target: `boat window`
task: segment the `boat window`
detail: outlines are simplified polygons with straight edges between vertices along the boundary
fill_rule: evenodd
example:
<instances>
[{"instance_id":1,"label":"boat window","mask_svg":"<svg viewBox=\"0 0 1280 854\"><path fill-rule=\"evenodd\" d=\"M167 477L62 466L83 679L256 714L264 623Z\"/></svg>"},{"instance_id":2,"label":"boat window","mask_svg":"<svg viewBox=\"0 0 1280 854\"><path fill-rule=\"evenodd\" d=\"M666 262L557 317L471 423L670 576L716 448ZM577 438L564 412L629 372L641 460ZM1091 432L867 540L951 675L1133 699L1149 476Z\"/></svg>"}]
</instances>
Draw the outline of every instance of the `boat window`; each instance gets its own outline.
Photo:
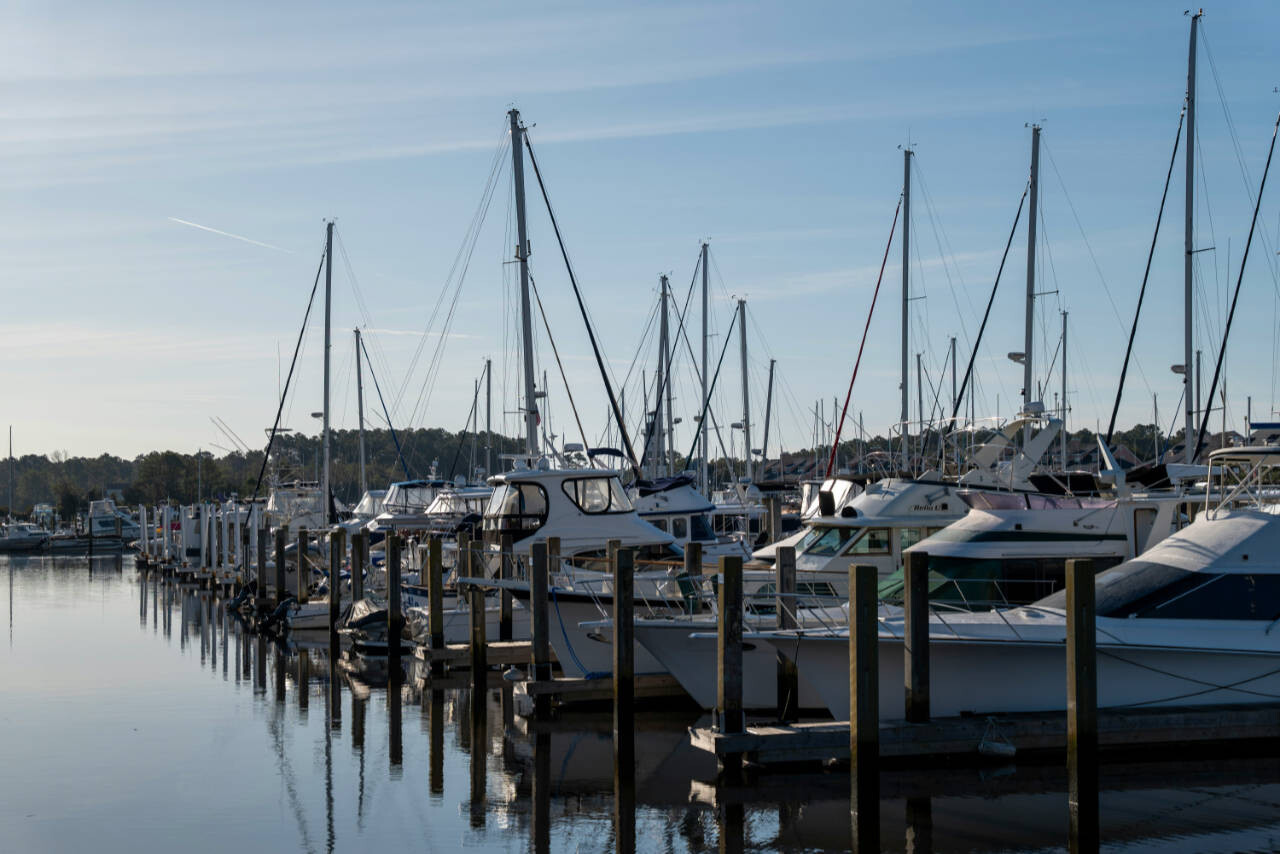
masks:
<instances>
[{"instance_id":1,"label":"boat window","mask_svg":"<svg viewBox=\"0 0 1280 854\"><path fill-rule=\"evenodd\" d=\"M861 529L857 528L828 527L824 528L814 528L809 534L815 535L808 546L804 551L805 554L819 556L830 556L838 554ZM806 541L810 535L806 535Z\"/></svg>"},{"instance_id":2,"label":"boat window","mask_svg":"<svg viewBox=\"0 0 1280 854\"><path fill-rule=\"evenodd\" d=\"M686 517L672 517L672 536L678 540L685 540L688 535L688 525Z\"/></svg>"},{"instance_id":3,"label":"boat window","mask_svg":"<svg viewBox=\"0 0 1280 854\"><path fill-rule=\"evenodd\" d=\"M918 528L904 528L899 530L899 542L901 551L905 551L912 546L919 542L922 538L922 530Z\"/></svg>"},{"instance_id":4,"label":"boat window","mask_svg":"<svg viewBox=\"0 0 1280 854\"><path fill-rule=\"evenodd\" d=\"M796 601L788 609L793 611L797 608L816 607L832 604L832 600L841 600L832 584L825 582L812 582L798 581L796 585ZM753 615L771 615L776 613L776 585L773 581L762 585L755 591L747 596L746 610Z\"/></svg>"},{"instance_id":5,"label":"boat window","mask_svg":"<svg viewBox=\"0 0 1280 854\"><path fill-rule=\"evenodd\" d=\"M1273 620L1280 616L1280 576L1269 574L1217 574L1185 572L1181 578L1126 608L1128 614L1139 618L1221 620Z\"/></svg>"},{"instance_id":6,"label":"boat window","mask_svg":"<svg viewBox=\"0 0 1280 854\"><path fill-rule=\"evenodd\" d=\"M712 529L711 523L707 514L695 514L690 517L690 539L697 541L708 541L715 540L716 536Z\"/></svg>"},{"instance_id":7,"label":"boat window","mask_svg":"<svg viewBox=\"0 0 1280 854\"><path fill-rule=\"evenodd\" d=\"M880 528L876 529L867 529L865 534L856 541L848 553L857 555L874 554L888 554L890 550L890 529Z\"/></svg>"},{"instance_id":8,"label":"boat window","mask_svg":"<svg viewBox=\"0 0 1280 854\"><path fill-rule=\"evenodd\" d=\"M547 519L547 500L545 491L541 485L532 483L515 484L502 484L495 489L485 510L484 530L523 536L538 530Z\"/></svg>"},{"instance_id":9,"label":"boat window","mask_svg":"<svg viewBox=\"0 0 1280 854\"><path fill-rule=\"evenodd\" d=\"M664 533L668 530L667 520L660 518L653 518L648 521Z\"/></svg>"},{"instance_id":10,"label":"boat window","mask_svg":"<svg viewBox=\"0 0 1280 854\"><path fill-rule=\"evenodd\" d=\"M563 491L579 509L588 514L619 513L630 512L633 508L616 477L592 477L590 478L577 478L565 480L562 484Z\"/></svg>"},{"instance_id":11,"label":"boat window","mask_svg":"<svg viewBox=\"0 0 1280 854\"><path fill-rule=\"evenodd\" d=\"M1065 583L1065 559L1052 557L1001 559L930 555L929 560L929 599L971 608L1026 604L1040 600L1041 605L1048 601L1042 598L1062 589ZM904 573L900 568L879 584L878 595L882 600L897 603L904 597ZM1119 555L1095 558L1095 570L1100 571L1121 561Z\"/></svg>"}]
</instances>

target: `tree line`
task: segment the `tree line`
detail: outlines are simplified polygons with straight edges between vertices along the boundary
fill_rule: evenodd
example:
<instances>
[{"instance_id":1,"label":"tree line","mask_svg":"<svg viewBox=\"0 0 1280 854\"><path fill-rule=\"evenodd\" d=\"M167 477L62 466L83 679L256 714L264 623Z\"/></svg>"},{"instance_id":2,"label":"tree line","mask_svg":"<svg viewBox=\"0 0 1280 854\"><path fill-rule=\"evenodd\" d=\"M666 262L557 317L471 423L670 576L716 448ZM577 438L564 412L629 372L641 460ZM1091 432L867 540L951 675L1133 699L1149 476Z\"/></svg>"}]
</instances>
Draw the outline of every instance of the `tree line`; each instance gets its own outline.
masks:
<instances>
[{"instance_id":1,"label":"tree line","mask_svg":"<svg viewBox=\"0 0 1280 854\"><path fill-rule=\"evenodd\" d=\"M217 456L209 452L191 454L168 450L149 452L129 460L105 453L97 457L72 457L59 450L46 456L30 454L13 460L13 516L28 516L36 503L51 503L64 519L86 509L90 499L116 495L129 505L169 501L184 504L236 496L266 495L271 475L283 481L320 479L321 438L292 433L278 436L271 450L271 465L263 469L264 450L241 450ZM474 480L483 476L487 452L495 472L510 468L501 456L519 452L524 446L519 438L427 428L397 433L400 449L388 430L365 430L365 481L370 489L386 488L393 481L434 476L450 480L462 475ZM331 478L337 498L352 505L361 498L358 430L335 430L331 435ZM1152 456L1159 432L1153 424L1143 424L1115 434L1112 447L1128 446L1142 460ZM853 438L841 442L840 465L852 464L862 452L890 451L891 439L878 435L864 442ZM741 463L718 458L712 461L713 478L722 481L741 475ZM799 449L783 455L784 466L828 453L829 449ZM1096 434L1086 429L1069 434L1072 443L1096 448ZM0 483L0 515L9 514L7 464ZM1165 450L1181 441L1181 431L1161 443ZM925 433L925 448L936 448L937 436ZM777 477L776 457L763 475Z\"/></svg>"}]
</instances>

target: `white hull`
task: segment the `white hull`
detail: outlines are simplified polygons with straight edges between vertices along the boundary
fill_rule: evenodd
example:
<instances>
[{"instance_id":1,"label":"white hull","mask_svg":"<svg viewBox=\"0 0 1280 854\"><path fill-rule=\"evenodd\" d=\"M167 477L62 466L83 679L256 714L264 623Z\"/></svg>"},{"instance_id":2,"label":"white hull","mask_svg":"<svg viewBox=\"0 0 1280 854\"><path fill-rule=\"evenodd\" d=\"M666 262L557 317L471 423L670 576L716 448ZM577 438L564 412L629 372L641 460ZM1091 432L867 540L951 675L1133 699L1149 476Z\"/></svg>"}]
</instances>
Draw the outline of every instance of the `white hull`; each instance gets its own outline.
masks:
<instances>
[{"instance_id":1,"label":"white hull","mask_svg":"<svg viewBox=\"0 0 1280 854\"><path fill-rule=\"evenodd\" d=\"M1280 696L1280 652L1236 652L1223 650L1099 644L1097 666L1099 708L1275 703ZM935 637L930 645L930 703L933 716L1066 710L1066 656L1064 643L947 639ZM809 637L782 647L785 654L797 661L799 672L817 687L827 708L837 720L850 718L848 637ZM886 721L904 717L903 645L899 638L881 636L879 646L880 718Z\"/></svg>"},{"instance_id":2,"label":"white hull","mask_svg":"<svg viewBox=\"0 0 1280 854\"><path fill-rule=\"evenodd\" d=\"M600 621L602 617L599 607L592 601L575 601L556 596L553 591L549 607L550 643L565 676L590 678L611 675L613 659L612 632L597 626L581 626L580 624ZM636 675L663 674L668 670L637 640L634 653L634 671Z\"/></svg>"},{"instance_id":3,"label":"white hull","mask_svg":"<svg viewBox=\"0 0 1280 854\"><path fill-rule=\"evenodd\" d=\"M471 614L469 608L455 608L443 610L444 637L446 644L466 644L470 642ZM530 618L529 611L515 602L512 613L512 640L522 641L531 639ZM486 604L485 612L486 641L494 641L499 638L500 628L500 608L496 601ZM415 607L411 619L425 628L427 624L427 616L423 609Z\"/></svg>"},{"instance_id":4,"label":"white hull","mask_svg":"<svg viewBox=\"0 0 1280 854\"><path fill-rule=\"evenodd\" d=\"M676 678L687 693L705 710L714 709L717 700L716 624L706 620L695 622L673 620L667 621L637 621L635 628L636 640L668 671ZM761 638L753 638L744 643L743 662L743 702L746 709L772 709L777 707L777 679L778 651L771 641ZM813 709L826 707L822 696L802 677L799 686L799 704L801 708Z\"/></svg>"}]
</instances>

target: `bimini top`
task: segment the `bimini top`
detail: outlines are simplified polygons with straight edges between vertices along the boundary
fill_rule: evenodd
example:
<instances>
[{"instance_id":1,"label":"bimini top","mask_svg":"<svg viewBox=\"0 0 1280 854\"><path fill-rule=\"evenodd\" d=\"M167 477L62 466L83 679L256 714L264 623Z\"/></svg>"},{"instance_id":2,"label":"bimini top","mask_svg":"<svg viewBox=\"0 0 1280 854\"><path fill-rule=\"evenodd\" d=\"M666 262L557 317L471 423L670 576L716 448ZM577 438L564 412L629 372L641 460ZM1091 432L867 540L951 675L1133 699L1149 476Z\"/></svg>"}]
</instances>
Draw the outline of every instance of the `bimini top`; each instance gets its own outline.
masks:
<instances>
[{"instance_id":1,"label":"bimini top","mask_svg":"<svg viewBox=\"0 0 1280 854\"><path fill-rule=\"evenodd\" d=\"M383 511L403 514L425 512L440 491L453 486L452 482L440 479L420 479L392 483L383 499Z\"/></svg>"},{"instance_id":2,"label":"bimini top","mask_svg":"<svg viewBox=\"0 0 1280 854\"><path fill-rule=\"evenodd\" d=\"M1211 451L1209 455L1210 464L1247 464L1259 466L1280 466L1280 445L1227 447Z\"/></svg>"}]
</instances>

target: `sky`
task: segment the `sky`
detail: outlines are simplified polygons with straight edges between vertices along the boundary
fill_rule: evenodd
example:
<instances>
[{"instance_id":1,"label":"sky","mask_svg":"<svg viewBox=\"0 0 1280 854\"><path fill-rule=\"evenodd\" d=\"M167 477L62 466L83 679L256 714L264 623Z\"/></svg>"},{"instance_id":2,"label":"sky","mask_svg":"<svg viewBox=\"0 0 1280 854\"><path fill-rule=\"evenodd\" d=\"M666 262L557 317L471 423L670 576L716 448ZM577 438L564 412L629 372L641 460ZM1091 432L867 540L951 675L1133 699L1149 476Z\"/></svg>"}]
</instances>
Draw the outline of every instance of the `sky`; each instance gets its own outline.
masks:
<instances>
[{"instance_id":1,"label":"sky","mask_svg":"<svg viewBox=\"0 0 1280 854\"><path fill-rule=\"evenodd\" d=\"M364 375L368 420L383 425L374 379L395 427L465 427L485 358L493 359L492 427L518 434L518 290L506 110L520 109L614 387L624 387L632 430L653 390L659 276L668 273L676 302L684 306L702 240L710 242L710 351L716 361L739 299L746 299L751 444L761 447L770 360L776 361L769 453L813 445L815 406L828 421L846 393L902 185L903 146L915 150L911 212L911 411L916 416L915 353L921 353L926 414L950 402L949 338L956 336L962 375L1029 172L1031 123L1042 125L1034 371L1049 409L1061 387L1060 311L1068 311L1067 392L1071 427L1106 427L1185 94L1189 21L1183 4L869 3L175 3L10 2L0 8L0 362L6 375L0 422L13 425L15 453L119 454L235 447L214 417L247 445L260 448L272 423L323 249L325 220L336 219L332 301L331 406L336 427L357 424L353 329L362 326L374 370ZM1278 110L1274 4L1240 2L1205 8L1198 72L1195 331L1208 386ZM608 416L605 392L542 198L527 164L531 270L552 334L534 318L546 428L564 441L602 441ZM1118 424L1179 423L1182 330L1184 165L1178 154ZM1280 187L1266 190L1226 360L1228 425L1272 416L1276 398ZM1027 266L1025 213L1016 233L973 373L978 417L1014 416L1023 373L1005 354L1022 350ZM849 413L880 435L898 420L902 223L897 224ZM315 433L322 399L323 281L284 411L283 426ZM699 399L690 354L700 350L700 293L695 289L673 372L677 447L687 449ZM726 447L742 448L741 350L734 330L712 404Z\"/></svg>"}]
</instances>

